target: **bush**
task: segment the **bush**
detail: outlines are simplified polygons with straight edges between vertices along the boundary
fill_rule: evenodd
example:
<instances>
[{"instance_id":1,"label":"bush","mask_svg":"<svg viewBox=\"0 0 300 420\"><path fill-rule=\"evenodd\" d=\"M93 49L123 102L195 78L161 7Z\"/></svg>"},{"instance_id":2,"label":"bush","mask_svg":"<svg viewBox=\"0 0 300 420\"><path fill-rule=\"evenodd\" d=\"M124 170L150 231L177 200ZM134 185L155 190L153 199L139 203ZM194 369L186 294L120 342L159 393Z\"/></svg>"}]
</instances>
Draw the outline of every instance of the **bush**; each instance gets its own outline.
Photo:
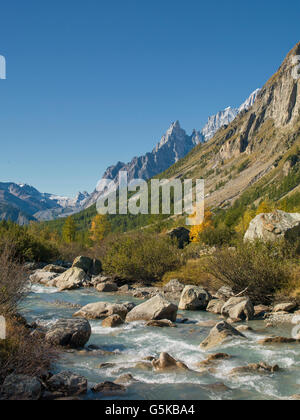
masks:
<instances>
[{"instance_id":1,"label":"bush","mask_svg":"<svg viewBox=\"0 0 300 420\"><path fill-rule=\"evenodd\" d=\"M204 231L199 235L200 241L201 242L209 246L217 246L217 247L225 245L232 245L234 240L236 236L236 232L232 229L224 225L225 226L220 226L216 228L211 228L207 229Z\"/></svg>"},{"instance_id":2,"label":"bush","mask_svg":"<svg viewBox=\"0 0 300 420\"><path fill-rule=\"evenodd\" d=\"M0 251L0 315L5 317L6 323L6 332L7 338L0 341L0 386L6 376L12 373L29 375L34 376L39 372L46 368L48 369L56 356L56 352L47 345L42 338L30 334L31 330L27 329L17 312L20 304L26 295L26 289L27 277L23 267L14 257L14 250L10 243L6 243L2 251Z\"/></svg>"},{"instance_id":3,"label":"bush","mask_svg":"<svg viewBox=\"0 0 300 420\"><path fill-rule=\"evenodd\" d=\"M49 242L43 242L36 238L28 232L26 227L19 226L14 223L4 221L0 223L0 251L4 249L5 246L9 241L14 247L15 256L20 259L24 261L37 261L50 262L58 257L58 251L54 245Z\"/></svg>"},{"instance_id":4,"label":"bush","mask_svg":"<svg viewBox=\"0 0 300 420\"><path fill-rule=\"evenodd\" d=\"M236 294L240 293L246 290L246 294L250 297L254 304L269 304L273 301L275 293L290 283L292 277L290 266L287 261L288 255L288 250L285 245L280 243L270 244L258 242L254 243L243 243L236 249L221 249L212 257L207 265L207 271L220 280L226 285L231 286Z\"/></svg>"},{"instance_id":5,"label":"bush","mask_svg":"<svg viewBox=\"0 0 300 420\"><path fill-rule=\"evenodd\" d=\"M131 280L160 281L166 272L177 269L182 263L182 257L180 251L174 242L170 238L148 233L135 233L131 234L121 235L110 240L106 245L107 250L103 260L103 265L104 271L110 274L116 275L122 279Z\"/></svg>"}]
</instances>

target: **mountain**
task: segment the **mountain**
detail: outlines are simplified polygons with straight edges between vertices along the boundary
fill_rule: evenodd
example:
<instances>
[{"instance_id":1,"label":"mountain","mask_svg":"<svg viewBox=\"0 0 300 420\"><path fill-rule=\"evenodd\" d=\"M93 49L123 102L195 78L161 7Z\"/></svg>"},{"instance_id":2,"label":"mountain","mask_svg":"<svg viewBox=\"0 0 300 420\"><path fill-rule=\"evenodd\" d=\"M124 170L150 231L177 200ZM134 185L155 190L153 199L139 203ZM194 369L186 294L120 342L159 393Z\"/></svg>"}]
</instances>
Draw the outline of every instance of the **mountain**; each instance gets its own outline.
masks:
<instances>
[{"instance_id":1,"label":"mountain","mask_svg":"<svg viewBox=\"0 0 300 420\"><path fill-rule=\"evenodd\" d=\"M288 55L279 69L267 82L261 90L255 94L255 100L250 97L250 103L254 101L253 105L247 110L248 106L242 106L241 111L233 121L219 130L212 139L200 147L198 146L188 155L174 166L161 175L162 179L175 177L200 179L204 178L206 182L206 205L213 207L230 207L239 197L245 203L252 205L262 198L268 198L274 201L278 201L291 196L300 190L300 78L295 76L295 64L294 56L300 55L300 43L298 43Z\"/></svg>"},{"instance_id":2,"label":"mountain","mask_svg":"<svg viewBox=\"0 0 300 420\"><path fill-rule=\"evenodd\" d=\"M230 124L241 112L249 110L254 104L259 93L260 89L258 89L253 92L245 102L238 108L227 107L226 109L217 113L217 114L210 117L209 118L207 123L201 131L202 141L206 142L210 140L216 133L219 129Z\"/></svg>"},{"instance_id":3,"label":"mountain","mask_svg":"<svg viewBox=\"0 0 300 420\"><path fill-rule=\"evenodd\" d=\"M187 135L186 131L181 128L178 120L170 126L170 127L152 152L140 157L134 157L131 162L126 164L122 162L118 162L117 165L109 167L103 175L103 179L112 179L118 186L118 176L120 171L127 171L129 181L137 178L147 180L164 171L189 153L193 148L201 143L202 139L200 133L194 130L191 136ZM103 190L100 185L91 195L85 205L86 208L95 203L99 197L103 194Z\"/></svg>"},{"instance_id":4,"label":"mountain","mask_svg":"<svg viewBox=\"0 0 300 420\"><path fill-rule=\"evenodd\" d=\"M229 107L213 116L209 117L208 122L201 131L194 130L190 136L181 127L179 121L173 123L151 153L138 157L134 157L130 163L119 162L115 165L108 168L101 179L111 179L118 187L118 176L120 171L126 171L128 174L128 182L135 178L147 180L163 172L183 158L193 149L197 146L211 139L219 129L231 123L240 112L247 111L255 102L260 89L256 89L239 108L233 108ZM83 206L87 208L94 204L104 192L100 181L97 187Z\"/></svg>"},{"instance_id":5,"label":"mountain","mask_svg":"<svg viewBox=\"0 0 300 420\"><path fill-rule=\"evenodd\" d=\"M45 193L41 193L33 187L26 184L19 184L7 182L0 182L0 220L12 220L23 225L35 220L49 220L64 215L73 213L81 210L85 202L89 197L89 193L80 193L73 199L53 195Z\"/></svg>"},{"instance_id":6,"label":"mountain","mask_svg":"<svg viewBox=\"0 0 300 420\"><path fill-rule=\"evenodd\" d=\"M300 76L295 76L294 56L300 56L300 41L290 52L277 72L266 83L256 96L256 100L249 109L243 109L231 123L220 128L210 141L198 145L186 156L157 177L161 179L205 179L206 197L205 205L215 210L229 226L238 223L243 212L265 199L278 204L283 201L292 211L300 211ZM120 232L140 228L154 222L153 216L142 215L136 216L113 215L110 219L114 230ZM90 225L91 219L97 214L95 205L73 216L81 230L86 230ZM61 229L63 224L63 220L50 222L54 228ZM170 221L174 220L173 216Z\"/></svg>"}]
</instances>

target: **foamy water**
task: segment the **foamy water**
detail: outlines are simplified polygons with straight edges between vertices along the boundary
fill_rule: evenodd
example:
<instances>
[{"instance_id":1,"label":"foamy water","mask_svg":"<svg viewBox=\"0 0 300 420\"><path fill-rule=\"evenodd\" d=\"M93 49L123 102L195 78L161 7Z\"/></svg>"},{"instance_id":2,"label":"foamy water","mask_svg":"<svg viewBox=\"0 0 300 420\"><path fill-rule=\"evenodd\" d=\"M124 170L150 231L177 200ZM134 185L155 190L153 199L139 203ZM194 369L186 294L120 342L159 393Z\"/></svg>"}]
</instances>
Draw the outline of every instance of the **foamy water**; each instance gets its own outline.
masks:
<instances>
[{"instance_id":1,"label":"foamy water","mask_svg":"<svg viewBox=\"0 0 300 420\"><path fill-rule=\"evenodd\" d=\"M250 326L258 332L246 332L247 340L240 340L226 344L207 353L200 349L199 345L210 332L210 328L197 326L196 322L213 320L219 320L218 316L203 312L184 312L184 316L195 322L190 324L178 324L178 328L147 328L143 322L137 322L114 329L103 328L100 321L91 321L92 335L89 344L94 344L111 353L103 355L96 353L65 353L55 368L56 371L72 370L88 378L90 386L107 380L112 381L122 374L130 373L138 382L128 387L127 393L114 398L119 399L152 399L175 400L194 399L198 400L217 399L285 399L295 394L300 394L300 345L285 345L266 347L258 345L258 340L271 335L291 336L292 326L283 326L278 329L264 329L264 321L251 322ZM101 294L92 290L83 290L59 293L56 289L48 288L38 285L33 285L22 312L29 321L35 321L49 327L58 319L71 317L76 310L71 308L69 304L85 305L92 302L103 301L121 303L130 300L128 296L123 297L107 294ZM162 352L167 352L176 359L185 363L192 371L160 373L136 368L136 364L150 356L157 357ZM278 364L282 370L278 373L263 375L257 374L233 376L229 374L233 368L262 361L272 365ZM233 357L218 363L211 372L200 372L196 365L207 358L210 353L226 352ZM221 382L228 387L229 391L211 389L207 386ZM101 363L110 363L114 366L103 369L98 368ZM101 398L90 394L88 398ZM135 299L130 299L136 303L140 302Z\"/></svg>"}]
</instances>

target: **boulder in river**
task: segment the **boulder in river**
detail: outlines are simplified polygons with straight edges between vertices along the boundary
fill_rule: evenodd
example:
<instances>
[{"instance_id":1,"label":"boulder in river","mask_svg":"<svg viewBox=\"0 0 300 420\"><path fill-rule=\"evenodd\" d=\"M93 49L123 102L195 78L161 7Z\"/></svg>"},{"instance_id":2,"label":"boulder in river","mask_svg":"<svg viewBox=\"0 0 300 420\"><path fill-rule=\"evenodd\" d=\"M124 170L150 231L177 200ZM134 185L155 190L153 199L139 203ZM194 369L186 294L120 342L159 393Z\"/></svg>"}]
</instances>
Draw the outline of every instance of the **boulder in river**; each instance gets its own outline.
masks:
<instances>
[{"instance_id":1,"label":"boulder in river","mask_svg":"<svg viewBox=\"0 0 300 420\"><path fill-rule=\"evenodd\" d=\"M1 393L4 399L17 401L19 400L26 401L30 401L32 400L36 401L40 399L42 390L41 382L37 378L24 375L10 374L5 380L3 384L1 389Z\"/></svg>"},{"instance_id":2,"label":"boulder in river","mask_svg":"<svg viewBox=\"0 0 300 420\"><path fill-rule=\"evenodd\" d=\"M118 287L117 284L110 282L104 282L106 283L101 283L96 286L97 291L101 293L109 293L116 292L118 291Z\"/></svg>"},{"instance_id":3,"label":"boulder in river","mask_svg":"<svg viewBox=\"0 0 300 420\"><path fill-rule=\"evenodd\" d=\"M65 371L55 375L50 378L46 383L47 387L50 392L57 392L62 394L67 397L70 396L77 396L82 395L87 393L87 387L88 383L86 378L69 371Z\"/></svg>"},{"instance_id":4,"label":"boulder in river","mask_svg":"<svg viewBox=\"0 0 300 420\"><path fill-rule=\"evenodd\" d=\"M123 323L124 325L124 320L118 315L112 315L104 319L102 323L102 327L109 328L115 328L121 326Z\"/></svg>"},{"instance_id":5,"label":"boulder in river","mask_svg":"<svg viewBox=\"0 0 300 420\"><path fill-rule=\"evenodd\" d=\"M270 337L263 339L258 342L261 345L269 345L286 344L300 344L300 340L294 338L280 337Z\"/></svg>"},{"instance_id":6,"label":"boulder in river","mask_svg":"<svg viewBox=\"0 0 300 420\"><path fill-rule=\"evenodd\" d=\"M217 292L214 296L215 298L227 301L229 299L234 296L233 290L231 287L227 286L222 286Z\"/></svg>"},{"instance_id":7,"label":"boulder in river","mask_svg":"<svg viewBox=\"0 0 300 420\"><path fill-rule=\"evenodd\" d=\"M293 302L287 302L289 303L284 303L278 304L274 307L273 311L274 313L281 312L294 312L297 308L297 303Z\"/></svg>"},{"instance_id":8,"label":"boulder in river","mask_svg":"<svg viewBox=\"0 0 300 420\"><path fill-rule=\"evenodd\" d=\"M123 385L117 384L113 382L106 382L95 385L91 390L94 393L100 393L106 395L118 394L126 392L126 387Z\"/></svg>"},{"instance_id":9,"label":"boulder in river","mask_svg":"<svg viewBox=\"0 0 300 420\"><path fill-rule=\"evenodd\" d=\"M245 240L254 241L258 239L266 241L274 241L281 238L284 238L286 234L300 224L300 213L288 213L278 210L272 213L267 213L261 214L255 217L251 222L248 230L245 235Z\"/></svg>"},{"instance_id":10,"label":"boulder in river","mask_svg":"<svg viewBox=\"0 0 300 420\"><path fill-rule=\"evenodd\" d=\"M211 300L211 296L208 291L201 287L193 286L186 286L183 291L181 297L179 305L179 310L188 310L193 311L202 310L206 310L209 302Z\"/></svg>"},{"instance_id":11,"label":"boulder in river","mask_svg":"<svg viewBox=\"0 0 300 420\"><path fill-rule=\"evenodd\" d=\"M259 362L261 363L250 364L246 366L234 368L230 373L230 375L243 375L253 373L260 373L264 374L269 373L274 373L279 371L280 369L278 365L275 365L271 366L263 362Z\"/></svg>"},{"instance_id":12,"label":"boulder in river","mask_svg":"<svg viewBox=\"0 0 300 420\"><path fill-rule=\"evenodd\" d=\"M95 303L92 303L85 306L72 316L82 318L93 320L98 319L104 319L112 315L119 315L124 320L129 311L125 305L119 304L115 304L104 302L99 302Z\"/></svg>"},{"instance_id":13,"label":"boulder in river","mask_svg":"<svg viewBox=\"0 0 300 420\"><path fill-rule=\"evenodd\" d=\"M58 274L53 272L50 272L42 270L38 270L34 272L34 273L30 275L29 279L31 283L36 284L41 284L48 287L55 287L56 283L56 279L58 278Z\"/></svg>"},{"instance_id":14,"label":"boulder in river","mask_svg":"<svg viewBox=\"0 0 300 420\"><path fill-rule=\"evenodd\" d=\"M220 322L212 329L208 337L201 343L200 347L205 350L208 350L212 348L220 346L227 342L231 340L236 339L247 338L243 334L238 331L233 327L226 322Z\"/></svg>"},{"instance_id":15,"label":"boulder in river","mask_svg":"<svg viewBox=\"0 0 300 420\"><path fill-rule=\"evenodd\" d=\"M146 326L151 327L165 328L166 327L173 328L178 327L174 323L168 320L151 320L146 323Z\"/></svg>"},{"instance_id":16,"label":"boulder in river","mask_svg":"<svg viewBox=\"0 0 300 420\"><path fill-rule=\"evenodd\" d=\"M226 302L221 311L222 315L230 318L236 320L252 320L254 317L254 313L255 313L253 304L252 303L249 298L245 297L233 297Z\"/></svg>"},{"instance_id":17,"label":"boulder in river","mask_svg":"<svg viewBox=\"0 0 300 420\"><path fill-rule=\"evenodd\" d=\"M92 259L88 257L82 256L78 256L74 261L72 267L74 267L82 269L87 274L92 276L93 275L98 276L102 271L102 265L100 261L96 259Z\"/></svg>"},{"instance_id":18,"label":"boulder in river","mask_svg":"<svg viewBox=\"0 0 300 420\"><path fill-rule=\"evenodd\" d=\"M48 265L41 270L43 271L53 273L59 274L63 274L67 269L61 266L56 265L52 264L50 264Z\"/></svg>"},{"instance_id":19,"label":"boulder in river","mask_svg":"<svg viewBox=\"0 0 300 420\"><path fill-rule=\"evenodd\" d=\"M224 300L218 299L212 299L208 304L206 311L209 312L216 314L221 314L223 306L224 306L226 302Z\"/></svg>"},{"instance_id":20,"label":"boulder in river","mask_svg":"<svg viewBox=\"0 0 300 420\"><path fill-rule=\"evenodd\" d=\"M72 319L58 320L48 331L45 337L46 341L54 345L73 348L83 348L90 338L91 334L91 327L88 321L81 319L76 320Z\"/></svg>"},{"instance_id":21,"label":"boulder in river","mask_svg":"<svg viewBox=\"0 0 300 420\"><path fill-rule=\"evenodd\" d=\"M82 269L75 267L68 269L65 273L56 278L56 287L60 290L58 291L72 290L87 286L90 282L90 278Z\"/></svg>"},{"instance_id":22,"label":"boulder in river","mask_svg":"<svg viewBox=\"0 0 300 420\"><path fill-rule=\"evenodd\" d=\"M181 370L189 370L187 366L183 363L179 361L177 361L167 353L161 353L159 359L155 360L152 361L152 365L155 370L158 371Z\"/></svg>"},{"instance_id":23,"label":"boulder in river","mask_svg":"<svg viewBox=\"0 0 300 420\"><path fill-rule=\"evenodd\" d=\"M163 288L165 292L174 293L182 293L182 292L185 287L185 285L181 283L178 279L174 279L170 281L163 287Z\"/></svg>"},{"instance_id":24,"label":"boulder in river","mask_svg":"<svg viewBox=\"0 0 300 420\"><path fill-rule=\"evenodd\" d=\"M165 319L174 322L176 322L178 307L174 304L165 299L162 295L158 294L146 302L139 305L129 312L126 318L126 322L140 321L163 320Z\"/></svg>"}]
</instances>

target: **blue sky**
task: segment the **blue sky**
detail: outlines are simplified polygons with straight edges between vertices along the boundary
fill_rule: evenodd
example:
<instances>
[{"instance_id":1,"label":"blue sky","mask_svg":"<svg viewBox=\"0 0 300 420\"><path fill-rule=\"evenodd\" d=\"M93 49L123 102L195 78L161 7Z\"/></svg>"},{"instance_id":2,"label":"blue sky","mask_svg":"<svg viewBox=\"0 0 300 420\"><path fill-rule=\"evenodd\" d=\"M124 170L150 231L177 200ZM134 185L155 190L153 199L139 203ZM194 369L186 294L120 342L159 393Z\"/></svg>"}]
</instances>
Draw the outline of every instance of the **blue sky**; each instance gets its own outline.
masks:
<instances>
[{"instance_id":1,"label":"blue sky","mask_svg":"<svg viewBox=\"0 0 300 420\"><path fill-rule=\"evenodd\" d=\"M300 2L295 0L283 1L272 0L244 2L240 0L214 1L186 0L59 0L12 0L1 3L0 53L7 59L7 80L0 80L0 130L1 136L0 181L26 182L45 192L72 195L79 190L92 191L107 166L150 151L172 122L178 119L189 133L194 128L201 129L208 116L230 105L237 106L255 89L261 86L277 69L288 52L299 40Z\"/></svg>"}]
</instances>

